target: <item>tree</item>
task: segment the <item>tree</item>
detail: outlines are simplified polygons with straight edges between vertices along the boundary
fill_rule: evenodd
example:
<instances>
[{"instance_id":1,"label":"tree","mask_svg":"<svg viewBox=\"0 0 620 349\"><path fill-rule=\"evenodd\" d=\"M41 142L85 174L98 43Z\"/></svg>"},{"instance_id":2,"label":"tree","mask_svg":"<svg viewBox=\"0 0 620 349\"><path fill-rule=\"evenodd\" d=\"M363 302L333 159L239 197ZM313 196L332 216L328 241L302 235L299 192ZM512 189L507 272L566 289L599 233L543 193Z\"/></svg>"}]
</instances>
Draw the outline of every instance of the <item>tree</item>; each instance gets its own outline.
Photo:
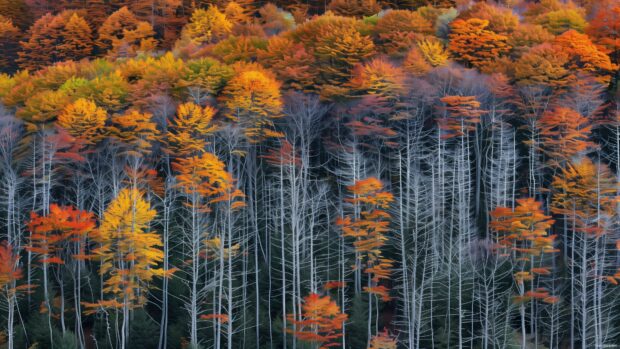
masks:
<instances>
[{"instance_id":1,"label":"tree","mask_svg":"<svg viewBox=\"0 0 620 349\"><path fill-rule=\"evenodd\" d=\"M319 345L321 349L326 349L335 345L334 341L342 336L342 331L344 324L348 317L347 314L340 313L340 306L328 296L321 296L315 293L312 293L304 298L304 302L301 307L302 311L302 316L300 320L296 319L294 315L290 313L288 321L292 323L294 327L293 329L286 329L287 333L291 333L301 340Z\"/></svg>"},{"instance_id":2,"label":"tree","mask_svg":"<svg viewBox=\"0 0 620 349\"><path fill-rule=\"evenodd\" d=\"M610 8L606 6L601 7L596 13L595 17L591 20L586 31L589 36L592 37L595 42L603 47L603 52L607 53L615 64L620 64L620 5L616 5Z\"/></svg>"},{"instance_id":3,"label":"tree","mask_svg":"<svg viewBox=\"0 0 620 349\"><path fill-rule=\"evenodd\" d=\"M80 17L77 13L73 13L64 26L63 31L63 39L60 45L56 49L64 53L62 56L63 60L67 60L71 59L76 61L90 56L93 50L92 29L84 18Z\"/></svg>"},{"instance_id":4,"label":"tree","mask_svg":"<svg viewBox=\"0 0 620 349\"><path fill-rule=\"evenodd\" d=\"M152 114L148 113L142 113L134 109L130 109L123 114L111 117L112 125L109 129L111 139L117 142L123 149L126 155L135 155L139 157L150 154L153 146L153 142L157 139L159 132L157 125L153 120Z\"/></svg>"},{"instance_id":5,"label":"tree","mask_svg":"<svg viewBox=\"0 0 620 349\"><path fill-rule=\"evenodd\" d=\"M15 25L22 30L26 30L32 23L32 14L28 5L24 0L0 0L0 13L5 17L11 20Z\"/></svg>"},{"instance_id":6,"label":"tree","mask_svg":"<svg viewBox=\"0 0 620 349\"><path fill-rule=\"evenodd\" d=\"M170 153L177 157L198 155L204 152L206 143L205 137L216 130L216 126L211 123L216 110L209 106L203 107L190 102L178 106L176 116L169 127L167 138L167 146Z\"/></svg>"},{"instance_id":7,"label":"tree","mask_svg":"<svg viewBox=\"0 0 620 349\"><path fill-rule=\"evenodd\" d=\"M204 269L201 260L201 254L203 250L204 232L204 213L209 212L213 209L214 205L220 202L233 201L243 194L239 191L234 189L232 175L226 171L225 164L212 153L205 152L198 156L177 159L173 164L173 169L178 173L176 177L178 186L189 200L188 207L190 214L190 228L183 238L189 260L189 268L186 281L189 289L189 299L186 305L190 320L190 343L194 346L198 345L198 323L203 307L202 305L206 288L200 287L201 277ZM231 205L231 210L243 204L239 202Z\"/></svg>"},{"instance_id":8,"label":"tree","mask_svg":"<svg viewBox=\"0 0 620 349\"><path fill-rule=\"evenodd\" d=\"M86 21L75 12L71 11L64 11L55 16L49 13L37 20L29 30L29 35L27 40L20 43L22 50L18 53L19 57L17 60L18 64L24 69L35 70L52 63L68 60L79 60L89 56L92 51L92 45L91 30Z\"/></svg>"},{"instance_id":9,"label":"tree","mask_svg":"<svg viewBox=\"0 0 620 349\"><path fill-rule=\"evenodd\" d=\"M19 255L14 251L12 246L5 240L0 243L0 288L2 291L2 295L7 303L7 324L6 333L8 336L7 348L11 349L14 348L14 336L15 310L17 298L16 297L19 292L27 291L30 286L28 285L17 286L16 283L23 277L22 270L19 266Z\"/></svg>"},{"instance_id":10,"label":"tree","mask_svg":"<svg viewBox=\"0 0 620 349\"><path fill-rule=\"evenodd\" d=\"M190 22L184 27L181 36L181 40L197 46L214 43L222 39L223 39L231 33L233 24L226 17L216 6L211 5L206 9L196 9L192 14L190 18Z\"/></svg>"},{"instance_id":11,"label":"tree","mask_svg":"<svg viewBox=\"0 0 620 349\"><path fill-rule=\"evenodd\" d=\"M426 35L433 33L432 23L422 16L420 13L406 10L390 10L378 20L374 30L385 52L388 54L397 56L402 54Z\"/></svg>"},{"instance_id":12,"label":"tree","mask_svg":"<svg viewBox=\"0 0 620 349\"><path fill-rule=\"evenodd\" d=\"M519 18L511 9L490 3L484 2L476 2L458 17L462 19L476 18L489 21L488 29L497 33L504 34L508 34L518 29L519 23Z\"/></svg>"},{"instance_id":13,"label":"tree","mask_svg":"<svg viewBox=\"0 0 620 349\"><path fill-rule=\"evenodd\" d=\"M550 161L558 162L569 160L578 155L583 154L596 145L588 140L591 130L591 126L589 120L570 108L561 107L557 107L552 110L545 112L538 122L540 138L538 143L542 149L549 157Z\"/></svg>"},{"instance_id":14,"label":"tree","mask_svg":"<svg viewBox=\"0 0 620 349\"><path fill-rule=\"evenodd\" d=\"M441 102L445 104L443 117L438 120L440 129L446 133L441 137L448 138L464 136L469 133L475 130L478 123L480 123L480 118L485 112L480 109L480 102L478 102L475 96L446 96L441 98Z\"/></svg>"},{"instance_id":15,"label":"tree","mask_svg":"<svg viewBox=\"0 0 620 349\"><path fill-rule=\"evenodd\" d=\"M138 20L132 12L126 7L122 7L108 17L98 30L97 45L101 54L106 54L112 57L130 57L134 56L139 52L147 52L152 50L157 46L157 42L153 37L155 34L152 27L149 23Z\"/></svg>"},{"instance_id":16,"label":"tree","mask_svg":"<svg viewBox=\"0 0 620 349\"><path fill-rule=\"evenodd\" d=\"M595 163L587 157L568 162L554 178L551 184L553 191L551 210L554 214L562 215L565 223L564 244L566 251L564 257L569 277L567 286L571 290L568 294L570 309L569 325L571 346L579 342L584 349L587 342L602 343L606 340L596 334L596 325L608 321L608 316L598 312L595 305L588 303L589 296L597 292L603 295L607 292L602 284L607 280L606 276L614 272L617 266L606 257L610 254L616 254L615 248L608 245L605 240L617 213L617 180L605 165Z\"/></svg>"},{"instance_id":17,"label":"tree","mask_svg":"<svg viewBox=\"0 0 620 349\"><path fill-rule=\"evenodd\" d=\"M71 136L78 138L86 143L92 144L96 143L104 138L105 126L107 119L107 114L105 110L99 107L92 101L86 99L80 98L66 107L58 117L57 124L61 127L68 131Z\"/></svg>"},{"instance_id":18,"label":"tree","mask_svg":"<svg viewBox=\"0 0 620 349\"><path fill-rule=\"evenodd\" d=\"M378 13L381 9L380 5L378 4L376 0L331 0L327 8L329 10L339 15L348 16L353 16L358 17L369 16Z\"/></svg>"},{"instance_id":19,"label":"tree","mask_svg":"<svg viewBox=\"0 0 620 349\"><path fill-rule=\"evenodd\" d=\"M156 266L163 260L162 244L160 236L150 230L151 221L155 218L156 213L138 190L125 188L121 190L108 206L102 219L100 227L93 236L93 240L100 245L92 252L101 262L99 270L100 275L105 277L103 288L106 298L91 306L97 307L122 309L123 318L121 332L120 345L124 349L129 338L129 331L130 309L145 304L148 286L154 277L164 277L163 271Z\"/></svg>"},{"instance_id":20,"label":"tree","mask_svg":"<svg viewBox=\"0 0 620 349\"><path fill-rule=\"evenodd\" d=\"M229 82L222 92L223 96L223 104L226 109L225 114L229 119L239 123L243 126L246 137L250 142L255 143L266 138L278 138L283 135L274 128L273 120L281 117L282 103L279 86L278 82L264 71L256 70L241 70Z\"/></svg>"},{"instance_id":21,"label":"tree","mask_svg":"<svg viewBox=\"0 0 620 349\"><path fill-rule=\"evenodd\" d=\"M602 52L594 45L586 34L582 34L574 30L568 30L555 38L553 41L554 44L559 46L561 50L568 54L569 58L569 62L567 62L567 69L574 70L579 70L593 74L597 77L600 82L605 83L610 82L612 71L618 67L612 64L608 55Z\"/></svg>"},{"instance_id":22,"label":"tree","mask_svg":"<svg viewBox=\"0 0 620 349\"><path fill-rule=\"evenodd\" d=\"M517 199L517 206L513 209L506 207L497 207L491 213L492 221L489 226L497 233L498 250L502 255L513 259L513 276L516 283L518 296L514 296L514 302L520 305L522 338L524 344L526 340L525 315L525 302L540 300L547 303L556 303L558 298L549 294L546 289L538 287L534 277L538 275L548 275L552 273L550 267L545 266L543 257L545 253L557 252L553 245L556 235L548 235L548 231L554 223L550 216L545 215L541 208L541 203L532 198ZM526 289L526 281L530 283L530 289ZM536 315L532 313L532 319Z\"/></svg>"},{"instance_id":23,"label":"tree","mask_svg":"<svg viewBox=\"0 0 620 349\"><path fill-rule=\"evenodd\" d=\"M588 22L584 19L582 11L572 8L564 8L558 10L545 13L536 18L535 23L541 25L547 29L552 33L557 35L569 30L575 30L581 32L583 32Z\"/></svg>"},{"instance_id":24,"label":"tree","mask_svg":"<svg viewBox=\"0 0 620 349\"><path fill-rule=\"evenodd\" d=\"M371 339L369 349L397 349L397 343L396 339L391 336L385 329L384 331L378 334Z\"/></svg>"},{"instance_id":25,"label":"tree","mask_svg":"<svg viewBox=\"0 0 620 349\"><path fill-rule=\"evenodd\" d=\"M258 51L258 61L277 75L278 79L283 82L284 87L288 87L301 90L308 90L314 88L314 79L312 67L315 58L311 55L303 44L294 42L292 39L280 36L274 36L269 39L266 49Z\"/></svg>"},{"instance_id":26,"label":"tree","mask_svg":"<svg viewBox=\"0 0 620 349\"><path fill-rule=\"evenodd\" d=\"M386 99L391 102L397 101L404 94L405 90L404 72L399 68L382 59L375 59L362 66L360 65L354 69L352 78L350 84L354 90L361 91L371 95Z\"/></svg>"},{"instance_id":27,"label":"tree","mask_svg":"<svg viewBox=\"0 0 620 349\"><path fill-rule=\"evenodd\" d=\"M448 60L449 56L445 49L443 45L440 41L436 40L423 39L417 43L419 49L424 58L430 65L434 67L441 66L445 65Z\"/></svg>"},{"instance_id":28,"label":"tree","mask_svg":"<svg viewBox=\"0 0 620 349\"><path fill-rule=\"evenodd\" d=\"M86 239L95 229L96 225L94 215L90 212L79 210L71 206L59 206L52 203L49 208L49 213L42 216L32 211L28 227L30 231L29 243L26 249L35 255L39 255L39 261L42 266L43 276L44 308L48 315L48 325L51 336L53 332L51 323L53 308L50 299L53 295L49 286L49 268L53 267L61 294L60 304L59 308L61 325L64 333L66 331L65 318L64 280L63 267L69 260L69 256L74 262L86 259ZM76 315L81 316L80 310L76 308Z\"/></svg>"},{"instance_id":29,"label":"tree","mask_svg":"<svg viewBox=\"0 0 620 349\"><path fill-rule=\"evenodd\" d=\"M362 34L353 26L346 23L341 23L336 22L323 25L318 28L317 39L315 51L317 69L320 75L320 81L324 83L324 86L316 86L326 91L322 93L325 97L341 94L338 89L344 83L348 80L352 68L363 60L369 57L373 54L375 47L370 37Z\"/></svg>"},{"instance_id":30,"label":"tree","mask_svg":"<svg viewBox=\"0 0 620 349\"><path fill-rule=\"evenodd\" d=\"M490 62L500 57L508 52L510 48L507 44L507 37L487 29L490 21L474 18L464 20L458 19L451 23L451 31L449 35L449 40L448 48L455 60L463 62L480 69Z\"/></svg>"},{"instance_id":31,"label":"tree","mask_svg":"<svg viewBox=\"0 0 620 349\"><path fill-rule=\"evenodd\" d=\"M368 284L363 290L369 293L380 296L382 300L387 301L391 299L388 288L378 283L383 279L389 279L393 263L391 259L383 257L382 248L388 238L384 235L389 231L390 215L387 211L393 199L393 195L386 191L382 191L384 185L376 178L371 177L358 181L346 188L353 194L346 201L360 208L360 218L345 217L338 219L336 223L341 227L344 237L351 237L355 240L353 244L356 254L356 270L363 268L364 273L369 275ZM356 278L356 283L360 282ZM371 305L369 301L369 310Z\"/></svg>"},{"instance_id":32,"label":"tree","mask_svg":"<svg viewBox=\"0 0 620 349\"><path fill-rule=\"evenodd\" d=\"M19 46L19 39L21 36L21 32L13 23L9 18L0 15L0 52L4 52L0 58L0 72L12 72L16 69L15 62L17 58L17 53Z\"/></svg>"},{"instance_id":33,"label":"tree","mask_svg":"<svg viewBox=\"0 0 620 349\"><path fill-rule=\"evenodd\" d=\"M555 89L559 89L566 88L570 83L574 81L575 77L566 67L569 61L569 57L567 53L561 50L556 46L547 43L535 46L523 55L520 59L515 62L514 68L514 77L518 84L548 87Z\"/></svg>"}]
</instances>

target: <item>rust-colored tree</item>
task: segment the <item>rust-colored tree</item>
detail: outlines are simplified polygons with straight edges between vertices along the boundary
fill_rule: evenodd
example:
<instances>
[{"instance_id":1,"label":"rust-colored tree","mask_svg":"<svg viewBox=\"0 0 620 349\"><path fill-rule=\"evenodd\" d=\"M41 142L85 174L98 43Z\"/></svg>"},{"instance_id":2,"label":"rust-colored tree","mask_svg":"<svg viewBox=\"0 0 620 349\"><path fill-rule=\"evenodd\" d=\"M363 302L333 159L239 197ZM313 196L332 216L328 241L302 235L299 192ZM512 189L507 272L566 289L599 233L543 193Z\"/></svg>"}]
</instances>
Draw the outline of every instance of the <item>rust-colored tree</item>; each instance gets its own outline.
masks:
<instances>
[{"instance_id":1,"label":"rust-colored tree","mask_svg":"<svg viewBox=\"0 0 620 349\"><path fill-rule=\"evenodd\" d=\"M591 20L587 29L587 33L591 36L596 43L602 46L605 53L607 53L615 64L620 64L620 5L611 1L608 6L602 6L596 13L595 17Z\"/></svg>"},{"instance_id":2,"label":"rust-colored tree","mask_svg":"<svg viewBox=\"0 0 620 349\"><path fill-rule=\"evenodd\" d=\"M438 121L440 129L443 131L442 138L446 139L456 137L460 137L474 131L480 122L480 118L486 112L480 109L480 105L475 96L446 96L440 99L444 104L442 116Z\"/></svg>"},{"instance_id":3,"label":"rust-colored tree","mask_svg":"<svg viewBox=\"0 0 620 349\"><path fill-rule=\"evenodd\" d=\"M464 20L458 19L451 23L451 31L449 35L449 40L448 48L455 60L469 64L479 69L505 54L509 52L510 49L507 43L507 37L487 29L490 21L474 18Z\"/></svg>"},{"instance_id":4,"label":"rust-colored tree","mask_svg":"<svg viewBox=\"0 0 620 349\"><path fill-rule=\"evenodd\" d=\"M356 254L356 270L362 269L369 276L368 283L363 289L367 292L378 296L385 301L390 301L389 289L384 285L379 285L381 280L390 278L394 261L383 256L382 248L387 240L385 234L389 231L390 215L387 211L393 199L393 194L383 190L383 183L375 177L356 181L353 185L346 187L353 196L345 200L361 209L359 218L348 216L338 219L336 223L342 228L343 236L355 239L353 243Z\"/></svg>"},{"instance_id":5,"label":"rust-colored tree","mask_svg":"<svg viewBox=\"0 0 620 349\"><path fill-rule=\"evenodd\" d=\"M584 153L596 145L588 139L591 132L591 126L589 120L576 111L569 108L561 107L557 107L552 110L545 112L538 122L540 138L537 143L543 152L547 154L551 163L558 163L571 159L575 156ZM530 141L525 144L532 145Z\"/></svg>"},{"instance_id":6,"label":"rust-colored tree","mask_svg":"<svg viewBox=\"0 0 620 349\"><path fill-rule=\"evenodd\" d=\"M14 25L10 18L0 15L0 51L2 54L0 57L0 72L13 72L16 68L15 61L17 58L17 53L19 46L19 40L22 34L18 27Z\"/></svg>"},{"instance_id":7,"label":"rust-colored tree","mask_svg":"<svg viewBox=\"0 0 620 349\"><path fill-rule=\"evenodd\" d=\"M55 16L49 13L37 20L30 29L27 40L20 43L22 50L18 53L19 57L17 61L21 68L32 70L36 70L47 65L57 62L68 60L79 60L88 56L92 53L93 46L91 29L86 21L74 11L64 11Z\"/></svg>"},{"instance_id":8,"label":"rust-colored tree","mask_svg":"<svg viewBox=\"0 0 620 349\"><path fill-rule=\"evenodd\" d=\"M8 242L5 240L0 243L0 290L2 297L6 303L5 311L7 324L6 333L8 337L7 342L7 348L13 348L15 336L14 330L15 318L15 313L18 293L29 291L31 285L23 285L17 286L17 282L23 277L22 270L19 265L19 255Z\"/></svg>"},{"instance_id":9,"label":"rust-colored tree","mask_svg":"<svg viewBox=\"0 0 620 349\"><path fill-rule=\"evenodd\" d=\"M124 6L108 17L98 30L98 35L97 44L101 53L106 54L112 57L130 57L135 55L139 52L147 52L152 50L156 47L157 43L154 37L154 32L152 27L149 23L138 20L132 12Z\"/></svg>"},{"instance_id":10,"label":"rust-colored tree","mask_svg":"<svg viewBox=\"0 0 620 349\"><path fill-rule=\"evenodd\" d=\"M301 319L297 319L293 314L288 314L288 321L293 325L293 329L286 329L287 333L291 333L301 341L312 343L319 346L319 349L327 349L338 344L334 341L343 336L342 331L344 324L348 317L347 314L341 313L340 308L329 296L321 296L315 293L312 293L304 298L304 303L300 307L302 310Z\"/></svg>"},{"instance_id":11,"label":"rust-colored tree","mask_svg":"<svg viewBox=\"0 0 620 349\"><path fill-rule=\"evenodd\" d=\"M491 213L492 220L490 226L496 234L497 248L501 255L510 258L513 264L513 276L516 284L517 294L513 299L519 306L521 318L521 329L522 341L526 341L526 310L525 303L532 301L540 301L552 304L558 302L558 297L550 294L548 290L538 286L537 275L548 275L553 273L547 261L544 257L546 253L558 252L553 246L556 235L549 235L548 231L554 223L550 216L545 215L541 208L542 204L533 198L517 199L517 206L512 209L508 207L497 207ZM534 310L534 304L532 304L532 317Z\"/></svg>"},{"instance_id":12,"label":"rust-colored tree","mask_svg":"<svg viewBox=\"0 0 620 349\"><path fill-rule=\"evenodd\" d=\"M94 215L90 212L79 210L71 206L59 206L53 203L49 208L49 213L42 216L32 212L28 226L30 232L29 243L26 249L37 256L43 272L43 282L44 302L41 309L48 314L48 321L51 333L51 323L53 308L50 299L52 295L49 280L49 271L51 267L58 281L63 279L64 266L70 259L77 260L82 260L86 258L86 237L94 231L96 225ZM59 312L61 325L65 329L65 307L64 298L60 297ZM64 285L62 280L59 284L62 293Z\"/></svg>"}]
</instances>

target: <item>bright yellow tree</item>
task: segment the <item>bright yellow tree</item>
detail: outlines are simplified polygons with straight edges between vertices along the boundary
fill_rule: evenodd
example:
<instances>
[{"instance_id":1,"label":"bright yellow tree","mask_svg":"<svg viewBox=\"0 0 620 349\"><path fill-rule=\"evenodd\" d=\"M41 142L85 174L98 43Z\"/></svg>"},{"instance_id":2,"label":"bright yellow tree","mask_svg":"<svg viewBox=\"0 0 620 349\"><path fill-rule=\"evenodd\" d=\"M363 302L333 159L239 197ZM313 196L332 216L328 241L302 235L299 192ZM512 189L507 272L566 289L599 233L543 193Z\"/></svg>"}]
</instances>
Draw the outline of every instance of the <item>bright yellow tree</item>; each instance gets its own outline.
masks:
<instances>
[{"instance_id":1,"label":"bright yellow tree","mask_svg":"<svg viewBox=\"0 0 620 349\"><path fill-rule=\"evenodd\" d=\"M168 146L168 150L173 154L177 156L192 155L203 153L205 150L205 137L217 129L212 123L212 119L216 111L211 106L202 107L191 102L178 105L176 117L171 122L167 136Z\"/></svg>"},{"instance_id":2,"label":"bright yellow tree","mask_svg":"<svg viewBox=\"0 0 620 349\"><path fill-rule=\"evenodd\" d=\"M150 231L150 223L155 218L156 213L138 190L122 189L106 209L99 229L92 237L100 246L93 253L101 259L100 274L107 278L104 284L104 292L112 297L111 305L123 305L123 302L129 302L130 307L142 305L146 301L144 287L156 276L163 276L163 271L155 266L163 260L163 253L160 248L163 244L158 234Z\"/></svg>"},{"instance_id":3,"label":"bright yellow tree","mask_svg":"<svg viewBox=\"0 0 620 349\"><path fill-rule=\"evenodd\" d=\"M80 139L88 143L96 143L101 140L104 136L105 123L107 119L107 114L105 110L99 107L91 100L80 98L66 107L58 117L57 124L68 132L72 136Z\"/></svg>"},{"instance_id":4,"label":"bright yellow tree","mask_svg":"<svg viewBox=\"0 0 620 349\"><path fill-rule=\"evenodd\" d=\"M255 143L266 138L277 138L282 137L281 133L276 131L272 120L281 117L283 104L280 92L279 83L272 77L263 71L250 69L239 72L228 84L223 91L223 103L226 109L226 116L232 120L237 122L245 127L245 135L250 142Z\"/></svg>"}]
</instances>

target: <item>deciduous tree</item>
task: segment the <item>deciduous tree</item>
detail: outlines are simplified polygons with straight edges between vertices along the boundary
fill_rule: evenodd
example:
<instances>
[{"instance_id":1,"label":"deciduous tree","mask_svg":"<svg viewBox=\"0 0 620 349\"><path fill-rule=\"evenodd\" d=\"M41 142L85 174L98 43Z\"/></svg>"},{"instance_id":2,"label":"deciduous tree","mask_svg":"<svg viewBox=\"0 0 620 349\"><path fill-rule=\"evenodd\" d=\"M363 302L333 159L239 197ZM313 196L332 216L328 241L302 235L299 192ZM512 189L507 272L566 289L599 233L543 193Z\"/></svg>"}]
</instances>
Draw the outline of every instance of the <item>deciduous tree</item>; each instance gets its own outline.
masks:
<instances>
[{"instance_id":1,"label":"deciduous tree","mask_svg":"<svg viewBox=\"0 0 620 349\"><path fill-rule=\"evenodd\" d=\"M102 54L106 54L112 57L129 57L134 56L139 52L147 52L154 49L158 43L153 36L155 34L152 27L149 23L138 20L132 12L126 7L122 7L108 17L98 30L97 46Z\"/></svg>"},{"instance_id":2,"label":"deciduous tree","mask_svg":"<svg viewBox=\"0 0 620 349\"><path fill-rule=\"evenodd\" d=\"M348 317L347 314L341 313L340 308L329 296L321 296L315 293L312 293L304 298L304 302L301 306L302 312L302 316L300 320L296 318L290 313L288 321L294 325L294 329L286 329L287 332L291 333L301 340L319 345L321 349L326 349L335 345L338 338L342 337L342 331L344 324Z\"/></svg>"}]
</instances>

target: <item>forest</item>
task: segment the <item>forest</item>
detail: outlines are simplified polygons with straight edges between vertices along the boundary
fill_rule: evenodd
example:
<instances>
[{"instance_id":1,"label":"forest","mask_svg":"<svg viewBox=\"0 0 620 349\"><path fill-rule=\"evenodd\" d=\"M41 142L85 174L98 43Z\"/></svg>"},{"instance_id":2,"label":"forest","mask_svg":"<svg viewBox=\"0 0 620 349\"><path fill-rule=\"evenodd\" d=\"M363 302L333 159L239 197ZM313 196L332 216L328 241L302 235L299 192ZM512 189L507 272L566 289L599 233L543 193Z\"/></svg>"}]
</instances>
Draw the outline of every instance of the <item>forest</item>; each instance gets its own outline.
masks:
<instances>
[{"instance_id":1,"label":"forest","mask_svg":"<svg viewBox=\"0 0 620 349\"><path fill-rule=\"evenodd\" d=\"M620 0L272 0L0 0L0 349L88 349L255 349L620 348Z\"/></svg>"}]
</instances>

